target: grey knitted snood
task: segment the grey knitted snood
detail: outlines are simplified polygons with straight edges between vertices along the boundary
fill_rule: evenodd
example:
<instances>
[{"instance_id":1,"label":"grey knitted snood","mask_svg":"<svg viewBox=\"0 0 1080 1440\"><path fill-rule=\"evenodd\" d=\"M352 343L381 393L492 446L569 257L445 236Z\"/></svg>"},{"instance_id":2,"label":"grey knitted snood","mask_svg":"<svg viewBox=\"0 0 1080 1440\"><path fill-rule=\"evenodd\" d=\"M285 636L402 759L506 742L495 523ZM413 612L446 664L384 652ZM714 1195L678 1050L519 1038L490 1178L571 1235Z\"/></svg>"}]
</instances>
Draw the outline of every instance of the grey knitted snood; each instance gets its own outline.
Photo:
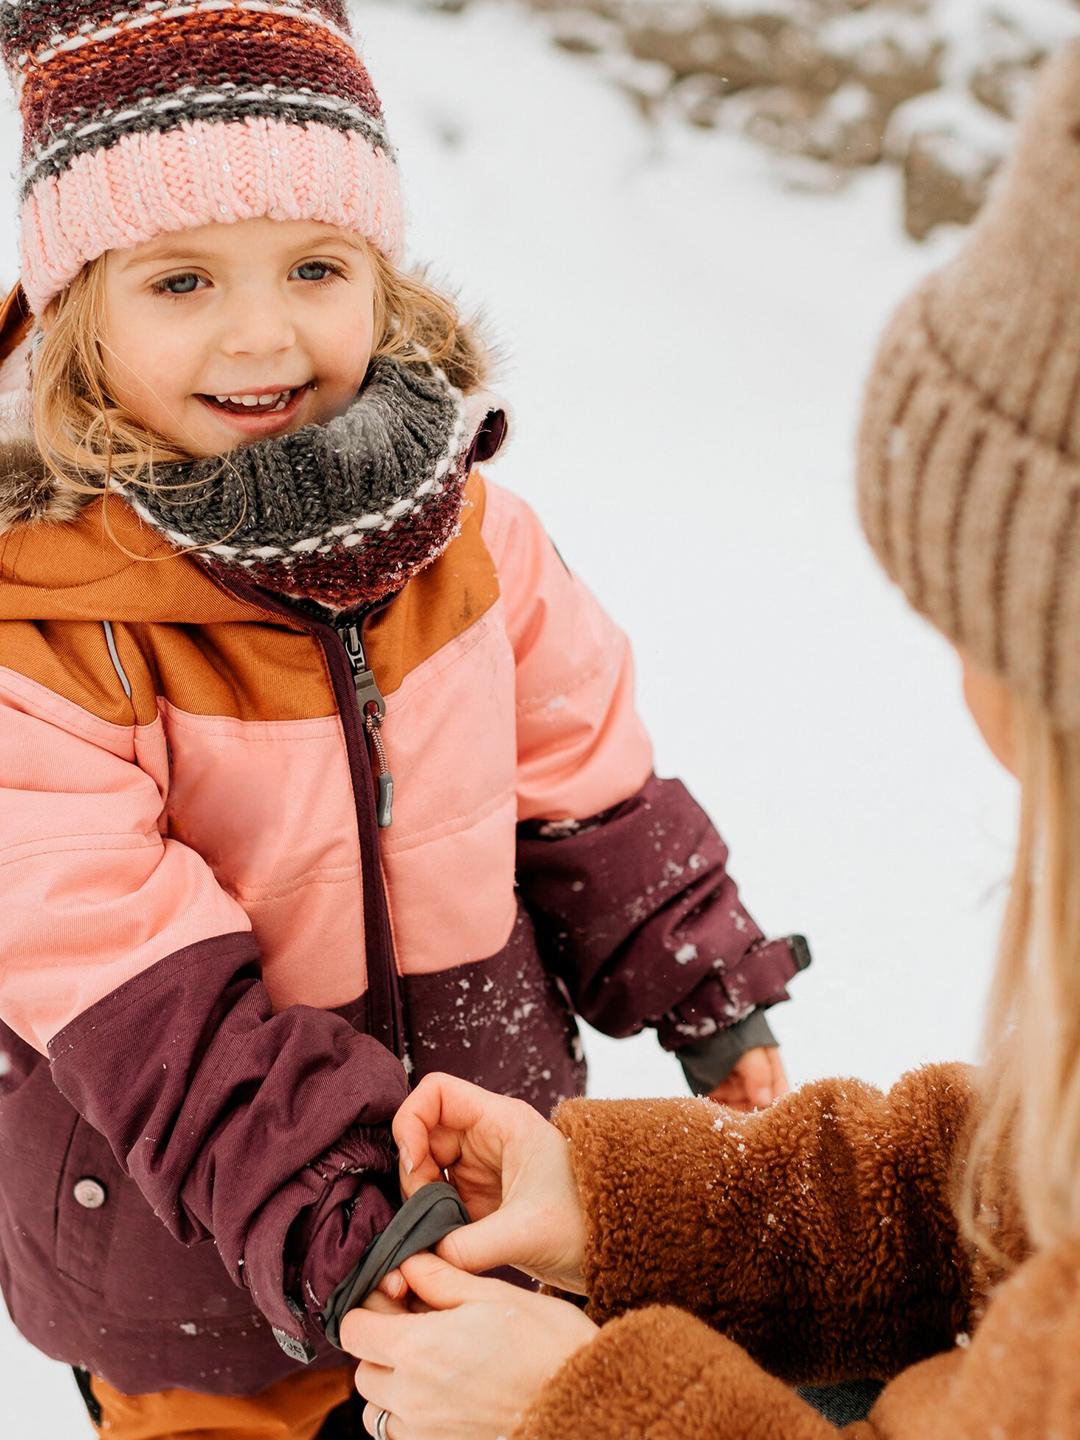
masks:
<instances>
[{"instance_id":1,"label":"grey knitted snood","mask_svg":"<svg viewBox=\"0 0 1080 1440\"><path fill-rule=\"evenodd\" d=\"M382 358L373 362L363 389L345 414L327 423L239 449L226 456L158 469L153 487L126 487L125 496L140 515L178 547L195 549L208 562L282 595L313 600L337 610L374 602L397 588L441 553L457 533L473 436L467 432L465 400L439 369Z\"/></svg>"}]
</instances>

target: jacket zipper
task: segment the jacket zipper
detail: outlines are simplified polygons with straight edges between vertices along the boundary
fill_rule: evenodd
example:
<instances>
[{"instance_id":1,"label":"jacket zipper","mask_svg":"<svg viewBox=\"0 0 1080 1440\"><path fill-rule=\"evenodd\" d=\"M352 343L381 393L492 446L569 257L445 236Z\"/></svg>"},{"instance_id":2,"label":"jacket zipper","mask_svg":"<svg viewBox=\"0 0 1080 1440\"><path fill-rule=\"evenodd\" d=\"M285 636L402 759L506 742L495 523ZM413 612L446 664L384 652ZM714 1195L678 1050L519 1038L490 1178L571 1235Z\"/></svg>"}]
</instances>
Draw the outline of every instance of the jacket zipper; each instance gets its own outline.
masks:
<instances>
[{"instance_id":1,"label":"jacket zipper","mask_svg":"<svg viewBox=\"0 0 1080 1440\"><path fill-rule=\"evenodd\" d=\"M356 675L342 636L330 625L312 618L275 596L231 576L221 581L227 589L263 612L281 616L317 639L325 655L344 733L357 818L361 868L368 997L368 1033L407 1064L405 1023L386 894L381 867L378 817L373 784L374 774L368 728L356 684ZM363 625L381 603L356 622L363 652ZM385 712L385 703L371 676L371 682Z\"/></svg>"},{"instance_id":2,"label":"jacket zipper","mask_svg":"<svg viewBox=\"0 0 1080 1440\"><path fill-rule=\"evenodd\" d=\"M381 732L386 714L386 703L368 663L364 647L361 621L340 627L338 633L349 661L358 704L373 758L378 795L376 808L379 829L387 829L392 825L394 792L394 782Z\"/></svg>"}]
</instances>

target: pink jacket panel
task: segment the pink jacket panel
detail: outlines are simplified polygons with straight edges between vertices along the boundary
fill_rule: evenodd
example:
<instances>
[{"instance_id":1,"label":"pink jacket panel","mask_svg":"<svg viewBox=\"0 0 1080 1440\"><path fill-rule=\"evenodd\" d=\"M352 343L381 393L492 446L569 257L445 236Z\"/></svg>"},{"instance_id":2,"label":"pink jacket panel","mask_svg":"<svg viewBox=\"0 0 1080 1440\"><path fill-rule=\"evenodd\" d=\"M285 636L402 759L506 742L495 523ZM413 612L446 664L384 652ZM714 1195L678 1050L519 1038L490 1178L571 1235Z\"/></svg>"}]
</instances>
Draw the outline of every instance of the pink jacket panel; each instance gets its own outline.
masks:
<instances>
[{"instance_id":1,"label":"pink jacket panel","mask_svg":"<svg viewBox=\"0 0 1080 1440\"><path fill-rule=\"evenodd\" d=\"M569 571L531 509L517 497L488 482L483 532L500 575L508 635L516 661L518 819L587 819L635 795L652 773L652 746L633 704L633 664L627 639L604 612L586 587Z\"/></svg>"},{"instance_id":2,"label":"pink jacket panel","mask_svg":"<svg viewBox=\"0 0 1080 1440\"><path fill-rule=\"evenodd\" d=\"M502 603L498 601L477 623L409 674L389 700L383 733L391 768L398 779L393 826L381 836L399 968L404 973L430 973L496 954L506 944L515 919L514 872L516 834L514 657L506 636Z\"/></svg>"},{"instance_id":3,"label":"pink jacket panel","mask_svg":"<svg viewBox=\"0 0 1080 1440\"><path fill-rule=\"evenodd\" d=\"M172 757L172 778L168 809L171 831L205 858L219 884L244 908L260 945L264 979L276 1010L297 1003L333 1008L354 1000L366 990L358 836L352 787L340 717L272 722L191 715L164 701L161 708Z\"/></svg>"},{"instance_id":4,"label":"pink jacket panel","mask_svg":"<svg viewBox=\"0 0 1080 1440\"><path fill-rule=\"evenodd\" d=\"M0 669L0 770L5 784L0 873L5 902L0 908L0 977L6 1023L42 1053L51 1037L82 1012L166 955L208 938L251 929L245 910L221 889L205 861L195 851L164 836L164 803L157 779L134 762L135 730L101 721L34 682ZM164 737L151 725L138 738L141 752L164 754Z\"/></svg>"}]
</instances>

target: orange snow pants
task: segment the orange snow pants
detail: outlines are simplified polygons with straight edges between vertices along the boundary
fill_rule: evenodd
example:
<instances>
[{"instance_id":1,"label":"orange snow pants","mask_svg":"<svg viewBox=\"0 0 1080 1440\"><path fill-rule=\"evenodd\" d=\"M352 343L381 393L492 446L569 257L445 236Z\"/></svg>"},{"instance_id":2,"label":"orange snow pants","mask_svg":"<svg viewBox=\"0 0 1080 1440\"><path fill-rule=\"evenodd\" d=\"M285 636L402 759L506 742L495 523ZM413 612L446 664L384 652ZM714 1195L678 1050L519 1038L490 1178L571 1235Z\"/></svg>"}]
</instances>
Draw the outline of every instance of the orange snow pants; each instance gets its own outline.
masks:
<instances>
[{"instance_id":1,"label":"orange snow pants","mask_svg":"<svg viewBox=\"0 0 1080 1440\"><path fill-rule=\"evenodd\" d=\"M253 1397L222 1397L177 1390L127 1397L96 1376L89 1380L93 1398L100 1407L101 1417L96 1430L103 1440L316 1440L331 1413L349 1402L353 1392L353 1368L310 1372L300 1371ZM346 1422L334 1434L364 1439L357 1409L355 1428Z\"/></svg>"}]
</instances>

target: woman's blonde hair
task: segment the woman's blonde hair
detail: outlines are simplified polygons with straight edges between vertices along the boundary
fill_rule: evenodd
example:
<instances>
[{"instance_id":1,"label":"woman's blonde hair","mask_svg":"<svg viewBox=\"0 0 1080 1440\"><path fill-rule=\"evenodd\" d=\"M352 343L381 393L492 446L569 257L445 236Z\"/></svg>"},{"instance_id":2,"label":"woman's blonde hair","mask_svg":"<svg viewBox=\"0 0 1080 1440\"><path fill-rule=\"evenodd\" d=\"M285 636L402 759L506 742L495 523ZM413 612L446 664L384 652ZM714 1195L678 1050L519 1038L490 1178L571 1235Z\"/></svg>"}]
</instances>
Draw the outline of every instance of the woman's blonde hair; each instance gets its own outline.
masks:
<instances>
[{"instance_id":1,"label":"woman's blonde hair","mask_svg":"<svg viewBox=\"0 0 1080 1440\"><path fill-rule=\"evenodd\" d=\"M1038 1248L1080 1234L1080 736L1056 731L1046 714L1014 699L1016 762L1022 793L1018 850L983 1038L988 1060L983 1075L983 1112L965 1168L961 1213L968 1237L998 1263L1009 1261L1000 1251L1001 1219L1013 1195L1029 1237Z\"/></svg>"},{"instance_id":2,"label":"woman's blonde hair","mask_svg":"<svg viewBox=\"0 0 1080 1440\"><path fill-rule=\"evenodd\" d=\"M32 388L32 420L35 445L59 488L93 496L107 491L111 485L152 485L155 465L186 462L193 457L151 431L113 401L108 392L105 349L105 257L88 264L51 307L47 329L36 340ZM364 245L375 278L374 357L395 356L405 363L432 361L441 367L454 385L468 393L486 379L486 353L473 324L464 322L454 301L431 286L423 276L400 272L372 247Z\"/></svg>"}]
</instances>

